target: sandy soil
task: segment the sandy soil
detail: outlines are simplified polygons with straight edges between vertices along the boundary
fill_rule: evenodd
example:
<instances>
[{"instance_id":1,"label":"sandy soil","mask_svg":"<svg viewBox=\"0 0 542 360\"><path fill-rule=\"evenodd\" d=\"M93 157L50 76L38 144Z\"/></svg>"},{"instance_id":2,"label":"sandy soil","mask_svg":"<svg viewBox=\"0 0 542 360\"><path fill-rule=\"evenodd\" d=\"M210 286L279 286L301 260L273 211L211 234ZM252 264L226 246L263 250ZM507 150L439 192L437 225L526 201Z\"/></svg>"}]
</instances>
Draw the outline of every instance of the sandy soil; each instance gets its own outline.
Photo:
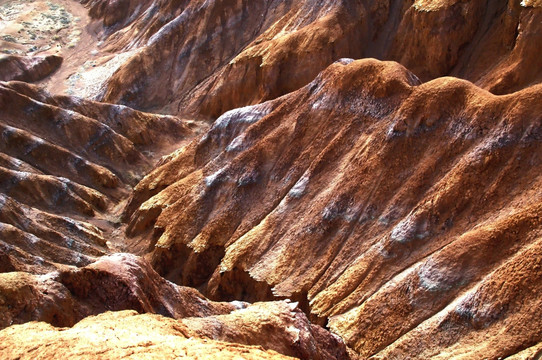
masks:
<instances>
[{"instance_id":1,"label":"sandy soil","mask_svg":"<svg viewBox=\"0 0 542 360\"><path fill-rule=\"evenodd\" d=\"M73 49L79 41L82 31L80 14L72 9L75 2L59 1L34 1L22 0L12 1L0 0L0 52L8 54L27 55L39 54L44 52L53 53L61 55L65 49Z\"/></svg>"},{"instance_id":2,"label":"sandy soil","mask_svg":"<svg viewBox=\"0 0 542 360\"><path fill-rule=\"evenodd\" d=\"M27 0L0 0L0 53L24 55L40 55L55 54L63 57L64 61L60 69L54 74L41 82L51 93L83 96L96 94L101 84L101 79L107 76L117 68L107 63L114 57L108 54L103 55L99 49L100 26L92 22L85 7L78 2L73 0L31 1ZM106 64L107 71L96 71L102 64ZM103 72L105 76L99 76Z\"/></svg>"}]
</instances>

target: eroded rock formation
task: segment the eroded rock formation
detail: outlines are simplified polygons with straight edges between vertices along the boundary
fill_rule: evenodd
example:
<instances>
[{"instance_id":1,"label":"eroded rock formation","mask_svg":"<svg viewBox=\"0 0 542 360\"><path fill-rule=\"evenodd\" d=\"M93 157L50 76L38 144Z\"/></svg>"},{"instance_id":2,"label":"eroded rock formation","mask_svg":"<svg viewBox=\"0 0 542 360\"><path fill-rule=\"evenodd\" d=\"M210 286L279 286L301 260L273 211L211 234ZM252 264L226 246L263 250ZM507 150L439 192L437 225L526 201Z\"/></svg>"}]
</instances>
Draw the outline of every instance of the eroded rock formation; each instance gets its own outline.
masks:
<instances>
[{"instance_id":1,"label":"eroded rock formation","mask_svg":"<svg viewBox=\"0 0 542 360\"><path fill-rule=\"evenodd\" d=\"M60 327L72 326L87 316L99 314L104 312L131 309L144 313L155 313L174 318L227 314L246 304L212 303L207 301L196 290L175 285L165 280L156 273L145 260L130 254L115 254L102 257L88 266L80 268L65 267L61 270L41 275L33 275L23 272L12 272L0 274L0 306L2 313L0 320L0 328L32 321L44 321Z\"/></svg>"},{"instance_id":2,"label":"eroded rock formation","mask_svg":"<svg viewBox=\"0 0 542 360\"><path fill-rule=\"evenodd\" d=\"M121 103L141 109L162 109L175 114L187 114L200 118L216 118L227 110L275 98L304 86L329 65L341 57L373 57L400 62L424 81L447 75L464 78L496 94L510 93L541 81L542 69L538 49L530 44L541 42L539 27L542 16L541 4L535 1L500 0L489 3L482 0L459 1L455 0L427 1L267 1L182 1L170 2L93 0L88 2L91 15L105 26L103 51L117 55L102 66L105 71L113 66L111 77L103 80L102 87L88 94L110 102Z\"/></svg>"},{"instance_id":3,"label":"eroded rock formation","mask_svg":"<svg viewBox=\"0 0 542 360\"><path fill-rule=\"evenodd\" d=\"M85 340L93 330L86 328L84 323L101 330L96 336L104 336L103 331L108 331L117 336L125 331L136 331L136 338L142 337L141 341L162 341L155 332L165 328L177 330L175 348L182 347L183 341L191 338L215 340L247 345L254 345L303 359L346 359L350 356L343 341L317 325L310 324L305 314L294 303L282 301L251 304L236 301L229 303L210 302L194 289L176 285L162 278L142 259L130 254L117 254L101 258L93 264L79 269L69 268L44 275L33 275L23 272L0 273L0 328L10 327L0 333L0 353L4 359L16 358L22 354L34 356L23 347L14 348L14 343L34 332L35 337L24 342L28 348L42 348L38 352L47 359L47 351L62 351L70 356L84 356L83 349L93 345ZM106 343L103 352L110 356L120 356L129 339L119 339L119 342ZM67 333L73 341L82 343L67 352L63 348ZM133 309L140 313L159 314L168 318L154 316L136 316L136 312L118 312L127 309ZM140 352L154 351L138 341ZM74 327L69 330L55 330L43 322L59 327ZM104 313L108 311L118 311L93 319L88 316ZM133 322L143 323L134 329L127 325ZM30 326L16 327L31 321L37 322ZM93 349L91 358L103 350ZM122 322L126 330L112 329L119 327ZM154 328L160 322L164 323L164 327ZM177 323L169 318L178 319ZM43 332L48 336L39 336ZM83 322L75 324L85 318Z\"/></svg>"},{"instance_id":4,"label":"eroded rock formation","mask_svg":"<svg viewBox=\"0 0 542 360\"><path fill-rule=\"evenodd\" d=\"M260 346L250 346L188 336L178 322L161 316L148 314L138 315L134 310L115 313L107 313L85 319L72 328L68 329L56 328L46 323L30 323L23 325L17 325L0 332L0 355L5 359L50 359L62 354L72 359L170 359L186 358L193 359L216 359L217 354L223 359L250 359L259 360L270 359L279 360L294 359L271 350L265 350Z\"/></svg>"},{"instance_id":5,"label":"eroded rock formation","mask_svg":"<svg viewBox=\"0 0 542 360\"><path fill-rule=\"evenodd\" d=\"M200 287L213 299L269 300L276 296L299 299L314 317L329 318L329 326L365 358L384 349L385 359L409 344L404 356L426 358L441 353L451 355L456 347L475 357L482 354L510 355L540 340L540 321L532 312L541 308L537 294L540 290L541 172L541 99L540 85L506 96L496 96L465 81L447 77L421 84L414 74L397 64L368 60L353 61L345 59L332 65L308 86L277 100L228 112L217 119L207 134L171 156L137 185L129 209L134 209L127 234L152 239L152 263L165 277L182 284ZM474 338L506 331L523 334L517 338L499 339L497 344L480 341L477 346L465 346Z\"/></svg>"},{"instance_id":6,"label":"eroded rock formation","mask_svg":"<svg viewBox=\"0 0 542 360\"><path fill-rule=\"evenodd\" d=\"M404 359L497 358L536 359L541 355L542 225L542 65L540 54L542 3L537 0L348 1L86 0L81 4L65 0L14 2L0 4L0 51L14 55L0 57L0 261L0 357L8 359L65 356L72 358L197 358Z\"/></svg>"},{"instance_id":7,"label":"eroded rock formation","mask_svg":"<svg viewBox=\"0 0 542 360\"><path fill-rule=\"evenodd\" d=\"M0 87L0 183L0 254L2 271L29 271L43 273L51 270L56 263L83 266L110 251L107 242L115 228L119 226L118 209L134 184L151 168L151 161L166 152L193 132L188 125L175 117L142 113L123 106L99 103L71 97L55 97L36 87L20 82L1 82Z\"/></svg>"},{"instance_id":8,"label":"eroded rock formation","mask_svg":"<svg viewBox=\"0 0 542 360\"><path fill-rule=\"evenodd\" d=\"M12 55L0 55L0 81L7 81L16 80L29 82L33 82L41 80L48 76L60 67L63 59L59 56L54 55L39 57L24 57Z\"/></svg>"}]
</instances>

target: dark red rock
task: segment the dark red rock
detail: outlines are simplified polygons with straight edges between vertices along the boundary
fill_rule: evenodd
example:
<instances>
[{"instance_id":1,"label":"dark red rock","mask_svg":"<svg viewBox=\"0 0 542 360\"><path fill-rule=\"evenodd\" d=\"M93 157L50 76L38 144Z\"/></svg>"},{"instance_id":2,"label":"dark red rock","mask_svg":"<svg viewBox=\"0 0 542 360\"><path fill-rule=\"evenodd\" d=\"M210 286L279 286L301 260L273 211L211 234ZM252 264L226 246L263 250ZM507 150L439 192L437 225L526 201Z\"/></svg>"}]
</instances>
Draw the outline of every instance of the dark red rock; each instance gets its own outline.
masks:
<instances>
[{"instance_id":1,"label":"dark red rock","mask_svg":"<svg viewBox=\"0 0 542 360\"><path fill-rule=\"evenodd\" d=\"M28 57L13 55L0 55L0 81L7 81L16 80L30 82L35 82L44 79L55 71L61 66L63 59L62 57L55 55Z\"/></svg>"}]
</instances>

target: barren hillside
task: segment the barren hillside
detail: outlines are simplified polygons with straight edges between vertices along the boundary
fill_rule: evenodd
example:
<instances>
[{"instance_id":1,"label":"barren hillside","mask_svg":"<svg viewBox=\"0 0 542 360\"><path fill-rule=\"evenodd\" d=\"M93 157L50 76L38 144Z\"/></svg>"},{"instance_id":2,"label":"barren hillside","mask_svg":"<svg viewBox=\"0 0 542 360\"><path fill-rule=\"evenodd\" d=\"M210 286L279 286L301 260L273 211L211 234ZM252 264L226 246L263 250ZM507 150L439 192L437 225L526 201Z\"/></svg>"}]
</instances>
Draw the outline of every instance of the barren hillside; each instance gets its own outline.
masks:
<instances>
[{"instance_id":1,"label":"barren hillside","mask_svg":"<svg viewBox=\"0 0 542 360\"><path fill-rule=\"evenodd\" d=\"M0 0L0 111L0 341L1 359L103 358L346 359L539 359L542 353L542 97L542 2L534 0L351 1L137 0L42 1Z\"/></svg>"}]
</instances>

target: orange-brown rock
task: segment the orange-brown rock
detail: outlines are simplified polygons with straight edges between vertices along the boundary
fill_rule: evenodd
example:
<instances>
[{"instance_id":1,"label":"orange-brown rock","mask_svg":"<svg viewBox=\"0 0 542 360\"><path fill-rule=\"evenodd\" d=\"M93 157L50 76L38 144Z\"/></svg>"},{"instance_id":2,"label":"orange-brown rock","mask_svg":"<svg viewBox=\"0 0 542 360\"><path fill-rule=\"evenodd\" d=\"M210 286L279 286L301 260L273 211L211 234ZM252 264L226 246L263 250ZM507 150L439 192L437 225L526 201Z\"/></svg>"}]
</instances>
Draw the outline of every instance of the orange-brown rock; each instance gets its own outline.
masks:
<instances>
[{"instance_id":1,"label":"orange-brown rock","mask_svg":"<svg viewBox=\"0 0 542 360\"><path fill-rule=\"evenodd\" d=\"M294 359L271 350L266 350L259 346L249 346L207 339L188 337L176 321L157 315L139 315L131 310L116 313L112 312L84 319L72 328L56 328L44 322L32 322L22 325L16 325L0 332L0 356L5 360L24 359L53 359L61 357L72 359L176 359L180 358L195 359L222 359L279 360Z\"/></svg>"},{"instance_id":2,"label":"orange-brown rock","mask_svg":"<svg viewBox=\"0 0 542 360\"><path fill-rule=\"evenodd\" d=\"M467 79L496 94L506 94L538 83L542 80L541 65L536 47L530 44L539 42L541 38L540 25L542 18L542 4L538 1L526 1L502 0L489 2L478 0L463 1L451 0L428 1L416 0L405 12L397 28L397 34L388 51L387 58L398 61L416 74L424 81L446 75L451 75Z\"/></svg>"},{"instance_id":3,"label":"orange-brown rock","mask_svg":"<svg viewBox=\"0 0 542 360\"><path fill-rule=\"evenodd\" d=\"M195 289L176 285L162 278L143 259L131 254L116 254L103 257L94 263L80 269L68 267L45 275L33 275L23 272L12 272L0 274L0 329L33 321L42 321L58 327L69 327L89 316L111 311L134 310L140 313L152 313L180 320L175 326L185 338L203 338L247 345L258 345L268 350L303 359L349 359L347 348L342 340L319 326L310 324L305 314L294 303L281 301L251 304L235 301L230 303L208 301ZM2 351L16 351L6 346Z\"/></svg>"},{"instance_id":4,"label":"orange-brown rock","mask_svg":"<svg viewBox=\"0 0 542 360\"><path fill-rule=\"evenodd\" d=\"M283 354L302 359L349 359L350 357L342 340L337 336L331 334L319 326L310 324L305 314L297 307L297 303L280 301L274 302L256 303L226 315L211 316L204 318L187 318L179 321L186 327L185 333L189 336L200 337L249 345L260 345L267 349L271 349Z\"/></svg>"},{"instance_id":5,"label":"orange-brown rock","mask_svg":"<svg viewBox=\"0 0 542 360\"><path fill-rule=\"evenodd\" d=\"M83 5L66 0L25 2L16 0L0 3L0 52L33 55L0 57L0 91L0 329L0 358L176 358L232 358L369 359L538 359L542 351L542 262L542 64L537 44L541 42L542 4L541 0L383 0L347 1L179 0L82 0ZM46 89L13 80L41 83ZM143 113L137 109L176 116Z\"/></svg>"},{"instance_id":6,"label":"orange-brown rock","mask_svg":"<svg viewBox=\"0 0 542 360\"><path fill-rule=\"evenodd\" d=\"M539 344L524 350L519 353L516 354L509 357L509 359L514 360L534 360L538 358L539 358L542 353L542 343L539 343Z\"/></svg>"},{"instance_id":7,"label":"orange-brown rock","mask_svg":"<svg viewBox=\"0 0 542 360\"><path fill-rule=\"evenodd\" d=\"M21 82L1 82L0 87L0 236L0 271L30 271L36 273L45 273L55 267L55 263L84 266L110 251L107 241L119 223L117 213L131 188L151 167L152 162L194 133L186 123L175 117L142 113L120 105L105 104L66 96L52 96L43 90Z\"/></svg>"},{"instance_id":8,"label":"orange-brown rock","mask_svg":"<svg viewBox=\"0 0 542 360\"><path fill-rule=\"evenodd\" d=\"M490 3L481 0L397 1L264 1L226 0L160 2L127 0L123 1L92 0L87 2L91 14L104 27L101 48L108 56L98 67L108 74L90 95L115 103L121 103L141 109L161 109L170 113L214 119L227 110L275 98L304 86L331 63L342 57L358 58L367 57L399 61L424 81L447 75L463 78L497 94L509 93L540 82L542 78L542 68L537 47L532 45L540 42L541 3L535 1L497 0Z\"/></svg>"},{"instance_id":9,"label":"orange-brown rock","mask_svg":"<svg viewBox=\"0 0 542 360\"><path fill-rule=\"evenodd\" d=\"M136 13L131 24L108 38L105 47L109 51L132 51L131 55L106 83L100 94L105 101L122 103L146 109L166 106L174 113L198 113L200 107L208 108L201 111L205 117L217 116L225 110L250 102L258 101L294 90L310 81L320 70L332 62L335 58L352 54L348 50L352 44L361 42L359 23L359 5L322 2L318 7L310 1L293 2L273 1L219 1L199 1L166 3L149 6L149 2L144 2L142 9L148 7L146 11ZM212 90L221 82L228 82L228 86L220 90ZM122 6L135 8L134 2L125 1ZM268 56L268 47L278 49L272 56ZM101 2L102 6L110 7L110 2ZM200 33L210 34L199 38ZM267 41L276 36L277 41ZM212 104L200 105L211 100ZM221 93L230 92L229 97ZM104 23L110 23L105 16ZM92 9L98 6L95 2Z\"/></svg>"},{"instance_id":10,"label":"orange-brown rock","mask_svg":"<svg viewBox=\"0 0 542 360\"><path fill-rule=\"evenodd\" d=\"M161 274L178 283L198 287L213 299L259 301L285 297L298 300L313 319L329 320L329 326L364 358L370 356L414 358L457 356L509 356L542 341L540 317L540 262L542 138L540 85L505 96L496 96L463 80L445 77L421 84L414 75L397 63L368 60L353 61L345 59L334 64L303 89L273 101L228 112L221 116L206 135L168 157L138 184L125 214L131 218L127 233L136 239L147 238L155 249L151 254L152 263Z\"/></svg>"},{"instance_id":11,"label":"orange-brown rock","mask_svg":"<svg viewBox=\"0 0 542 360\"><path fill-rule=\"evenodd\" d=\"M7 81L16 80L29 82L33 82L41 80L49 75L59 68L62 62L62 57L54 55L34 57L25 57L13 55L0 55L0 81Z\"/></svg>"},{"instance_id":12,"label":"orange-brown rock","mask_svg":"<svg viewBox=\"0 0 542 360\"><path fill-rule=\"evenodd\" d=\"M43 275L33 275L23 272L11 272L0 274L0 328L32 321L44 321L56 326L72 326L85 317L102 313L111 310L135 310L141 313L155 313L174 318L193 317L203 317L213 315L227 314L234 310L247 306L243 303L214 303L208 301L194 289L178 286L165 280L156 273L145 260L130 254L115 254L102 257L88 266L80 268L65 267L61 270Z\"/></svg>"}]
</instances>

